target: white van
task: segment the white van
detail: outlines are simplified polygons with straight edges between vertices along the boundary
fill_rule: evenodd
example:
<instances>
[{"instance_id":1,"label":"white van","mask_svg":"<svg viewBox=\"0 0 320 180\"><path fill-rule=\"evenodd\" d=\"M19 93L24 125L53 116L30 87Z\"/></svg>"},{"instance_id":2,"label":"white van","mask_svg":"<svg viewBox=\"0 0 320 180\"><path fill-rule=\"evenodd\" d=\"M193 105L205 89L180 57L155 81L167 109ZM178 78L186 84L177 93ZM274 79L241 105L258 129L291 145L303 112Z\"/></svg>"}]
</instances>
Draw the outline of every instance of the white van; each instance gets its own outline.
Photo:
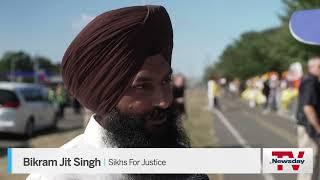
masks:
<instances>
[{"instance_id":1,"label":"white van","mask_svg":"<svg viewBox=\"0 0 320 180\"><path fill-rule=\"evenodd\" d=\"M0 132L12 133L19 134L23 134L28 137L31 137L35 131L44 128L51 127L55 128L57 123L56 108L49 102L48 97L48 93L47 89L39 85L23 83L7 82L0 82Z\"/></svg>"}]
</instances>

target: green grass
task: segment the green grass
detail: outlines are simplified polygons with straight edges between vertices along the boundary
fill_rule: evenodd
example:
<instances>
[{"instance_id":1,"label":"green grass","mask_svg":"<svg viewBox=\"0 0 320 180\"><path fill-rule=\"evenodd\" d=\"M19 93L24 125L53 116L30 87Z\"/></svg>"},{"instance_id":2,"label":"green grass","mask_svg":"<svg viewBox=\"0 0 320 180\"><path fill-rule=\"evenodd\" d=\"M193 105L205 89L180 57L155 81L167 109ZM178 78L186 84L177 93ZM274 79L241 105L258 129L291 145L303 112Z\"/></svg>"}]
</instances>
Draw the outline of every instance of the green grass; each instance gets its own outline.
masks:
<instances>
[{"instance_id":1,"label":"green grass","mask_svg":"<svg viewBox=\"0 0 320 180\"><path fill-rule=\"evenodd\" d=\"M217 144L217 139L214 133L213 115L210 111L206 110L207 104L207 97L205 89L193 89L186 91L186 104L187 108L188 118L184 120L184 125L188 134L190 138L192 147L197 148L202 147L212 147ZM220 175L209 174L209 178L215 180L222 180L224 176Z\"/></svg>"},{"instance_id":2,"label":"green grass","mask_svg":"<svg viewBox=\"0 0 320 180\"><path fill-rule=\"evenodd\" d=\"M203 89L194 89L192 90L187 90L186 95L186 101L188 117L189 118L185 119L184 125L191 140L192 147L213 147L217 141L214 135L213 124L213 115L207 109L206 111L207 103L207 98L206 91Z\"/></svg>"}]
</instances>

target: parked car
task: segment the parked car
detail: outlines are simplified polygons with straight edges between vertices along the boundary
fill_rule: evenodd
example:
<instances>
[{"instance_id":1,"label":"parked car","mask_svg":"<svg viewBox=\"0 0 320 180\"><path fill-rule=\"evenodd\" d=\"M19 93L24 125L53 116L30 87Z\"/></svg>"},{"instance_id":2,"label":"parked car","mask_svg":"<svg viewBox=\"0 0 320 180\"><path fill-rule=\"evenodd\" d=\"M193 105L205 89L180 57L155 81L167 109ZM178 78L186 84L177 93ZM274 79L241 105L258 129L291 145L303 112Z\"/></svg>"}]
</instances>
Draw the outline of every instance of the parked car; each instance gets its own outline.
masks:
<instances>
[{"instance_id":1,"label":"parked car","mask_svg":"<svg viewBox=\"0 0 320 180\"><path fill-rule=\"evenodd\" d=\"M39 85L33 84L22 83L8 82L0 82L0 132L13 133L18 134L22 134L30 138L34 133L37 130L50 127L55 128L57 123L57 118L56 114L57 110L53 105L48 99L48 93L47 89Z\"/></svg>"}]
</instances>

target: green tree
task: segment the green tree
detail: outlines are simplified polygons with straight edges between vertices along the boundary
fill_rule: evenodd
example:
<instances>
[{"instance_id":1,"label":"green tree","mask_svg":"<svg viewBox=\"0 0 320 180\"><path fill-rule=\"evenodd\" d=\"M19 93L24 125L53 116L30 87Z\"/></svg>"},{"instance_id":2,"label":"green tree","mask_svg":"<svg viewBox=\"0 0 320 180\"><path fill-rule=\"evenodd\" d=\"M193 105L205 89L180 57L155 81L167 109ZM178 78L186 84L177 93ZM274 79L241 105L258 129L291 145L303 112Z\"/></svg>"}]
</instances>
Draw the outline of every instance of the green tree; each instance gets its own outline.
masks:
<instances>
[{"instance_id":1,"label":"green tree","mask_svg":"<svg viewBox=\"0 0 320 180\"><path fill-rule=\"evenodd\" d=\"M12 68L16 71L33 71L34 67L34 62L38 61L39 65L39 69L43 69L49 72L55 73L59 73L59 68L57 64L53 64L48 58L41 56L39 56L32 58L26 53L22 51L18 51L16 52L10 51L12 52L6 52L0 60L0 72L10 72Z\"/></svg>"},{"instance_id":2,"label":"green tree","mask_svg":"<svg viewBox=\"0 0 320 180\"><path fill-rule=\"evenodd\" d=\"M32 71L33 69L33 65L31 57L27 54L21 51L17 51L19 52L6 52L3 56L0 61L0 72L9 72L11 69L12 68L17 71L17 70L26 71Z\"/></svg>"},{"instance_id":3,"label":"green tree","mask_svg":"<svg viewBox=\"0 0 320 180\"><path fill-rule=\"evenodd\" d=\"M293 12L297 10L315 9L320 8L320 0L282 0L282 1L285 6L285 14L281 15L280 14L280 19L285 23L289 22L290 17Z\"/></svg>"},{"instance_id":4,"label":"green tree","mask_svg":"<svg viewBox=\"0 0 320 180\"><path fill-rule=\"evenodd\" d=\"M285 13L278 17L283 21L280 27L270 28L260 32L247 32L241 35L241 37L225 48L218 61L207 68L204 78L208 77L212 74L216 74L222 76L232 78L236 77L239 78L244 79L270 71L274 71L281 72L287 69L290 64L299 61L304 65L310 56L319 55L320 51L320 47L316 46L306 45L295 40L291 35L289 29L289 20L291 15L295 10L306 9L320 8L320 0L283 0L285 7Z\"/></svg>"},{"instance_id":5,"label":"green tree","mask_svg":"<svg viewBox=\"0 0 320 180\"><path fill-rule=\"evenodd\" d=\"M59 69L57 65L53 64L50 60L50 59L47 58L42 56L38 56L40 57L36 57L35 56L34 61L37 61L39 64L39 68L42 69L46 70L46 71L54 73L58 73L59 71Z\"/></svg>"}]
</instances>

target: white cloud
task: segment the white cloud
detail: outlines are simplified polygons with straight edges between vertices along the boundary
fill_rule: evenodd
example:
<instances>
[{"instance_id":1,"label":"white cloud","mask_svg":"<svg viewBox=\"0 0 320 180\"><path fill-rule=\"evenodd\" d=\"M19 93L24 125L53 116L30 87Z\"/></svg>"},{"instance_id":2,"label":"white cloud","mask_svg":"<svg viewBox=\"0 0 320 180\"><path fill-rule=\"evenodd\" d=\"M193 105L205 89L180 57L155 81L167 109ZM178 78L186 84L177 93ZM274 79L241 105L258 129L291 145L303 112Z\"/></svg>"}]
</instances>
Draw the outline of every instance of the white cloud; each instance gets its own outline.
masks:
<instances>
[{"instance_id":1,"label":"white cloud","mask_svg":"<svg viewBox=\"0 0 320 180\"><path fill-rule=\"evenodd\" d=\"M76 31L77 32L78 32L84 28L85 26L86 25L96 17L91 15L89 15L84 13L80 15L80 17L75 20L74 21L72 24L72 29Z\"/></svg>"}]
</instances>

